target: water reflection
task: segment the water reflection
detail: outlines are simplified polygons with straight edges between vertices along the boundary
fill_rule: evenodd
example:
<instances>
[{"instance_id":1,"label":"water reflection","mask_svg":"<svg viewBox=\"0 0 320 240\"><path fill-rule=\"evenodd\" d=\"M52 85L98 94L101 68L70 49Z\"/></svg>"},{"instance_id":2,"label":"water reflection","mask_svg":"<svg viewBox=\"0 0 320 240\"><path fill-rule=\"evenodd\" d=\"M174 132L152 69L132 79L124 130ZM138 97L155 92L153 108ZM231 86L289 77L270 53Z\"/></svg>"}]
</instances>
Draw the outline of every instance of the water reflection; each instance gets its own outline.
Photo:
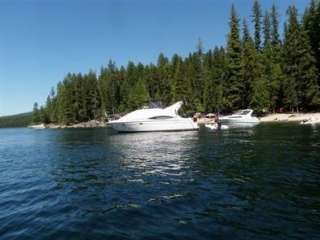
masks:
<instances>
[{"instance_id":1,"label":"water reflection","mask_svg":"<svg viewBox=\"0 0 320 240\"><path fill-rule=\"evenodd\" d=\"M167 175L176 176L184 174L184 170L188 168L188 161L190 156L189 152L194 148L194 144L198 139L198 132L159 132L155 133L148 133L126 134L113 135L110 140L122 155L122 164L129 169L139 170L142 175L152 175L156 174L161 175Z\"/></svg>"},{"instance_id":2,"label":"water reflection","mask_svg":"<svg viewBox=\"0 0 320 240\"><path fill-rule=\"evenodd\" d=\"M166 184L170 182L179 182L192 180L192 174L191 165L195 160L193 151L198 139L198 132L167 132L128 134L115 134L107 129L103 129L95 132L89 130L85 131L63 131L55 135L56 139L51 146L52 157L50 175L55 180L58 188L66 190L68 192L83 192L79 199L87 199L86 191L90 196L93 190L104 200L103 191L107 186L111 186L121 193L121 188L126 189L123 194L127 194L128 184L133 184L136 189L141 184L143 185L150 184L154 186L160 184Z\"/></svg>"},{"instance_id":3,"label":"water reflection","mask_svg":"<svg viewBox=\"0 0 320 240\"><path fill-rule=\"evenodd\" d=\"M286 124L261 124L256 127L248 129L234 129L227 131L209 132L204 128L197 132L117 134L108 129L32 130L4 130L1 135L0 154L0 238L7 239L19 238L24 239L32 235L34 239L127 239L185 239L186 233L193 239L235 238L244 239L319 239L319 231L315 224L319 222L319 159L319 131L308 127Z\"/></svg>"},{"instance_id":4,"label":"water reflection","mask_svg":"<svg viewBox=\"0 0 320 240\"><path fill-rule=\"evenodd\" d=\"M226 124L226 125L233 129L242 128L252 128L258 125L258 123L230 123Z\"/></svg>"}]
</instances>

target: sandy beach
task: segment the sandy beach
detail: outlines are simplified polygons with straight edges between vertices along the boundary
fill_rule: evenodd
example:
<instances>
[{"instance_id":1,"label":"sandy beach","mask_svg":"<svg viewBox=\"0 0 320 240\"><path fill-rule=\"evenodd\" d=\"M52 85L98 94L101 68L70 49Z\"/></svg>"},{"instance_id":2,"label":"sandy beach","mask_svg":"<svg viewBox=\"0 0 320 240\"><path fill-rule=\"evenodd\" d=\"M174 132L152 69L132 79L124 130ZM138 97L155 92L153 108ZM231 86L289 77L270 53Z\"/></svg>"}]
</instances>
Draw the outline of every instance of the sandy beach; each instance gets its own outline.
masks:
<instances>
[{"instance_id":1,"label":"sandy beach","mask_svg":"<svg viewBox=\"0 0 320 240\"><path fill-rule=\"evenodd\" d=\"M279 113L269 114L263 117L259 117L260 122L299 122L309 120L309 119L320 120L320 112L318 113ZM213 123L215 119L211 118L201 117L203 118L198 118L197 122L200 124L204 124Z\"/></svg>"},{"instance_id":2,"label":"sandy beach","mask_svg":"<svg viewBox=\"0 0 320 240\"><path fill-rule=\"evenodd\" d=\"M308 120L312 118L313 119L320 120L320 113L276 113L274 114L270 114L266 116L259 118L261 122L299 122Z\"/></svg>"}]
</instances>

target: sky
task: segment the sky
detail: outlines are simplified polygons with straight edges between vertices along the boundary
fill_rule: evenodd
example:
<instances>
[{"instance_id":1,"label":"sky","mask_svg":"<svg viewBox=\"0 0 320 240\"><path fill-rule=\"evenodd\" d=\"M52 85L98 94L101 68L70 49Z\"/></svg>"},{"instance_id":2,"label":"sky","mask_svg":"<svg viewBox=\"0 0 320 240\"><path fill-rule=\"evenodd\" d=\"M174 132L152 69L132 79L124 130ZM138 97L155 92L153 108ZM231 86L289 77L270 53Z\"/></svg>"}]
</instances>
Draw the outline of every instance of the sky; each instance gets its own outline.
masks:
<instances>
[{"instance_id":1,"label":"sky","mask_svg":"<svg viewBox=\"0 0 320 240\"><path fill-rule=\"evenodd\" d=\"M147 63L156 62L160 51L170 58L174 53L184 56L195 49L199 38L202 42L205 50L225 44L227 36L230 7L234 4L240 17L251 17L252 0L0 0L0 116L31 111L34 101L43 104L51 88L61 81L68 72L83 73L92 70L96 72L112 58L118 65L126 65L128 61ZM295 4L301 15L305 7L309 4L309 0L260 0L263 9L269 9L273 3L278 7L281 22L285 21L285 11L290 4Z\"/></svg>"}]
</instances>

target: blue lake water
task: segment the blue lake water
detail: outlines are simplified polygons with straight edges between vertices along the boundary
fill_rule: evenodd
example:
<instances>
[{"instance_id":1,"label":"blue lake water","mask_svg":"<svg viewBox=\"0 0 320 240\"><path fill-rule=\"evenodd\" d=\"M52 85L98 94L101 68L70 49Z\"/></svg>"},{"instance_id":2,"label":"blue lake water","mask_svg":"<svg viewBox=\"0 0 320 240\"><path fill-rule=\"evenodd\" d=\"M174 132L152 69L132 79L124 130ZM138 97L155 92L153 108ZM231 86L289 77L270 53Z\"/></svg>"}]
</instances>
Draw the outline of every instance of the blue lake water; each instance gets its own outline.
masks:
<instances>
[{"instance_id":1,"label":"blue lake water","mask_svg":"<svg viewBox=\"0 0 320 240\"><path fill-rule=\"evenodd\" d=\"M320 239L320 127L316 128L291 124L263 124L251 129L236 129L215 133L202 129L198 132L145 133L129 134L118 134L110 129L78 129L58 130L0 129L0 239L193 239Z\"/></svg>"}]
</instances>

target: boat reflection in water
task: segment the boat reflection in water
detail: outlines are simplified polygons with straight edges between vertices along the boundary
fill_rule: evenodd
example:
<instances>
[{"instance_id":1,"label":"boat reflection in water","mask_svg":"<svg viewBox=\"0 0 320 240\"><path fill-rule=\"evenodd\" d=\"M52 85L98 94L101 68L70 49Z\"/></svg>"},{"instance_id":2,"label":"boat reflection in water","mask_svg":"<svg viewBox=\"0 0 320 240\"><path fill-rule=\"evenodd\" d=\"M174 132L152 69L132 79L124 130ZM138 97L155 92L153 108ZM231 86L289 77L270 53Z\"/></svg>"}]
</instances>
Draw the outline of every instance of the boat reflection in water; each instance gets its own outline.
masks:
<instances>
[{"instance_id":1,"label":"boat reflection in water","mask_svg":"<svg viewBox=\"0 0 320 240\"><path fill-rule=\"evenodd\" d=\"M194 146L198 140L198 131L188 131L186 132L171 132L141 133L119 134L113 135L111 139L113 146L117 148L121 148L121 158L122 164L128 168L139 172L134 176L141 175L169 175L176 176L184 174L183 169L188 169L188 158L192 158L192 153Z\"/></svg>"}]
</instances>

